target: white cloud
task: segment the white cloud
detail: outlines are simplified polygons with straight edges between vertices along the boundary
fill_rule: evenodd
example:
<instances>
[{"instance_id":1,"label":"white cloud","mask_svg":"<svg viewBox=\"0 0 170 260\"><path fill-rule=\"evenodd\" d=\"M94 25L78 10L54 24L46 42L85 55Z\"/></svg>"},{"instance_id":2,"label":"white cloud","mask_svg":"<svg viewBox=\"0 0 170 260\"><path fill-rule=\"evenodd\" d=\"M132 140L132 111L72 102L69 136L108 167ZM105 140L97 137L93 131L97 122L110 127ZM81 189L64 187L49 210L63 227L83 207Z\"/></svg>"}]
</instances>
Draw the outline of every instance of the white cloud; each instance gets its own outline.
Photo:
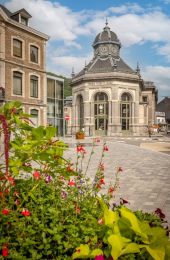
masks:
<instances>
[{"instance_id":1,"label":"white cloud","mask_svg":"<svg viewBox=\"0 0 170 260\"><path fill-rule=\"evenodd\" d=\"M158 66L146 66L142 72L142 75L145 80L154 81L155 84L159 91L158 93L162 95L165 95L170 96L170 67Z\"/></svg>"},{"instance_id":2,"label":"white cloud","mask_svg":"<svg viewBox=\"0 0 170 260\"><path fill-rule=\"evenodd\" d=\"M36 28L41 31L48 34L51 38L53 40L62 40L67 41L71 43L71 42L76 41L75 40L77 36L75 32L75 28L79 27L79 20L81 20L81 17L79 13L75 13L70 9L64 6L63 6L57 2L52 2L48 0L47 1L41 0L31 0L27 1L15 0L10 0L6 3L6 7L13 11L19 10L21 7L21 1L22 3L22 8L24 8L33 16L30 20L34 28Z\"/></svg>"},{"instance_id":3,"label":"white cloud","mask_svg":"<svg viewBox=\"0 0 170 260\"><path fill-rule=\"evenodd\" d=\"M128 12L132 13L135 12L135 13L139 12L143 12L144 10L142 7L135 3L129 4L131 3L127 3L127 4L116 7L113 7L109 8L109 12L110 11L115 14L124 14Z\"/></svg>"},{"instance_id":4,"label":"white cloud","mask_svg":"<svg viewBox=\"0 0 170 260\"><path fill-rule=\"evenodd\" d=\"M56 73L62 74L68 76L72 75L71 74L71 69L74 68L74 70L75 74L79 72L80 72L80 70L84 68L86 61L86 64L90 61L92 57L92 53L90 54L85 56L81 56L77 57L78 56L56 56L51 59L51 60L53 63L53 68L55 68Z\"/></svg>"},{"instance_id":5,"label":"white cloud","mask_svg":"<svg viewBox=\"0 0 170 260\"><path fill-rule=\"evenodd\" d=\"M169 43L165 44L165 45L161 47L157 47L157 50L158 54L164 55L166 57L167 61L170 61L170 43Z\"/></svg>"}]
</instances>

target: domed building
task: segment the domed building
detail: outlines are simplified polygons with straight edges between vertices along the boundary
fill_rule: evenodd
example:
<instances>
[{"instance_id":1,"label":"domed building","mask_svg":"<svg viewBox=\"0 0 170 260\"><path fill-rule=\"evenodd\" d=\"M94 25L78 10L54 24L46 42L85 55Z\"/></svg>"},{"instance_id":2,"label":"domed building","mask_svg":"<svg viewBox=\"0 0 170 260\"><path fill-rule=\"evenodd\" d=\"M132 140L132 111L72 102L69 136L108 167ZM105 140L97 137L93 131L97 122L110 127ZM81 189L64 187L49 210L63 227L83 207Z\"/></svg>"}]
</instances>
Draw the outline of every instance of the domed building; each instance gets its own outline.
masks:
<instances>
[{"instance_id":1,"label":"domed building","mask_svg":"<svg viewBox=\"0 0 170 260\"><path fill-rule=\"evenodd\" d=\"M77 74L72 73L72 83L71 81L73 100L72 107L71 126L70 130L73 134L82 129L85 131L86 136L106 136L139 135L145 134L149 125L154 124L155 114L155 108L157 100L157 91L153 83L154 82L145 82L140 75L140 70L138 66L136 70L134 70L124 62L120 55L121 44L116 34L110 30L107 22L102 32L97 35L93 43L94 55L93 59Z\"/></svg>"}]
</instances>

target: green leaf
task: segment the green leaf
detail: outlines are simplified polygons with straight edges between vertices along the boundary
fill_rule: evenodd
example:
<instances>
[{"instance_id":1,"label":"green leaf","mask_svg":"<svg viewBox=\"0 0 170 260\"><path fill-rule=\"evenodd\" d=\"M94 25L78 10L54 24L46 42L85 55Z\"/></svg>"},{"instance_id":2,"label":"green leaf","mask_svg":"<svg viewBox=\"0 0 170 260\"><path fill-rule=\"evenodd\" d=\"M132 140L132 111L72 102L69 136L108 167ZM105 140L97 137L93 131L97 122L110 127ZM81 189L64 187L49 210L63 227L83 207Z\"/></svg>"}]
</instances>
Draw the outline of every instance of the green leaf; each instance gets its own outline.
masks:
<instances>
[{"instance_id":1,"label":"green leaf","mask_svg":"<svg viewBox=\"0 0 170 260\"><path fill-rule=\"evenodd\" d=\"M114 234L108 237L108 241L112 248L111 250L111 254L114 260L117 260L118 258L121 254L124 244L122 240L122 237L121 236L117 234Z\"/></svg>"},{"instance_id":2,"label":"green leaf","mask_svg":"<svg viewBox=\"0 0 170 260\"><path fill-rule=\"evenodd\" d=\"M118 214L117 213L112 211L113 210L107 209L105 209L104 212L104 219L105 225L110 225L116 222L117 222L118 218Z\"/></svg>"},{"instance_id":3,"label":"green leaf","mask_svg":"<svg viewBox=\"0 0 170 260\"><path fill-rule=\"evenodd\" d=\"M100 249L95 249L91 252L90 257L91 257L95 258L96 256L103 255L103 251Z\"/></svg>"},{"instance_id":4,"label":"green leaf","mask_svg":"<svg viewBox=\"0 0 170 260\"><path fill-rule=\"evenodd\" d=\"M54 127L53 127L49 126L51 127L46 127L45 131L46 129L46 138L49 139L50 139L55 136L56 132L56 128Z\"/></svg>"},{"instance_id":5,"label":"green leaf","mask_svg":"<svg viewBox=\"0 0 170 260\"><path fill-rule=\"evenodd\" d=\"M154 260L164 260L165 258L165 248L163 247L155 247L155 248L148 245L141 245L140 248L146 248L146 249L151 256L152 256Z\"/></svg>"},{"instance_id":6,"label":"green leaf","mask_svg":"<svg viewBox=\"0 0 170 260\"><path fill-rule=\"evenodd\" d=\"M90 250L88 245L85 245L81 244L80 247L76 248L76 252L74 253L73 253L72 257L73 259L84 258L89 258Z\"/></svg>"},{"instance_id":7,"label":"green leaf","mask_svg":"<svg viewBox=\"0 0 170 260\"><path fill-rule=\"evenodd\" d=\"M136 253L140 252L139 245L138 245L135 243L131 243L129 244L122 250L121 255L128 254Z\"/></svg>"},{"instance_id":8,"label":"green leaf","mask_svg":"<svg viewBox=\"0 0 170 260\"><path fill-rule=\"evenodd\" d=\"M44 135L44 128L41 126L37 127L39 128L33 128L32 130L32 134L35 139L39 140L43 139Z\"/></svg>"},{"instance_id":9,"label":"green leaf","mask_svg":"<svg viewBox=\"0 0 170 260\"><path fill-rule=\"evenodd\" d=\"M135 215L135 214L128 209L124 207L123 206L120 210L121 214L121 216L125 218L129 221L131 225L131 229L137 234L141 236L145 241L146 242L148 242L148 236L143 232L142 231L140 227L140 222Z\"/></svg>"}]
</instances>

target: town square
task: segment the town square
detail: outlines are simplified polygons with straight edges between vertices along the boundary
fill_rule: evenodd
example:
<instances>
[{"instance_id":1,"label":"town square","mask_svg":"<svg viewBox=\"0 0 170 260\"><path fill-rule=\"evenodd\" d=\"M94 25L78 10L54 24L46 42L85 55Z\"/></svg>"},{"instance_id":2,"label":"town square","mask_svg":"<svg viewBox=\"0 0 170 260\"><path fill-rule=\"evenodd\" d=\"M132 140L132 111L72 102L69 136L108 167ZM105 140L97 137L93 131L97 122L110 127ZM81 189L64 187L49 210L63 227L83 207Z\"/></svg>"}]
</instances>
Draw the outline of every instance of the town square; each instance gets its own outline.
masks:
<instances>
[{"instance_id":1,"label":"town square","mask_svg":"<svg viewBox=\"0 0 170 260\"><path fill-rule=\"evenodd\" d=\"M78 259L113 260L170 260L170 39L168 33L170 25L170 0L117 1L109 0L104 1L36 0L23 1L19 0L0 0L0 259L34 259L55 260Z\"/></svg>"}]
</instances>

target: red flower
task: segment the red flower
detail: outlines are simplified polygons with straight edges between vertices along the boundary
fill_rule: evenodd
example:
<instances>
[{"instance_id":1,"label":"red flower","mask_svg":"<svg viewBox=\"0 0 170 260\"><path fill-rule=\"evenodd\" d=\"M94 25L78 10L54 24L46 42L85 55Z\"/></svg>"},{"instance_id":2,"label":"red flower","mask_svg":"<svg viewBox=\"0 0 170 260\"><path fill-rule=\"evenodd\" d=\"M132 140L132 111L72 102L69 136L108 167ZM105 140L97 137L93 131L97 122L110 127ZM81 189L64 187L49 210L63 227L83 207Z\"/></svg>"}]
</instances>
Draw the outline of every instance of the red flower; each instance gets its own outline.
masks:
<instances>
[{"instance_id":1,"label":"red flower","mask_svg":"<svg viewBox=\"0 0 170 260\"><path fill-rule=\"evenodd\" d=\"M83 146L82 145L78 145L77 148L77 153L81 152L82 153L86 153L86 152Z\"/></svg>"},{"instance_id":2,"label":"red flower","mask_svg":"<svg viewBox=\"0 0 170 260\"><path fill-rule=\"evenodd\" d=\"M74 180L70 180L68 184L70 187L73 186L75 186L75 181Z\"/></svg>"},{"instance_id":3,"label":"red flower","mask_svg":"<svg viewBox=\"0 0 170 260\"><path fill-rule=\"evenodd\" d=\"M108 149L109 151L108 146L104 145L103 151L108 151Z\"/></svg>"},{"instance_id":4,"label":"red flower","mask_svg":"<svg viewBox=\"0 0 170 260\"><path fill-rule=\"evenodd\" d=\"M35 171L33 174L34 179L38 180L42 177L41 176L39 171Z\"/></svg>"},{"instance_id":5,"label":"red flower","mask_svg":"<svg viewBox=\"0 0 170 260\"><path fill-rule=\"evenodd\" d=\"M4 245L2 248L2 255L3 257L7 257L8 255L8 250L7 246Z\"/></svg>"},{"instance_id":6,"label":"red flower","mask_svg":"<svg viewBox=\"0 0 170 260\"><path fill-rule=\"evenodd\" d=\"M75 209L77 214L80 214L80 206L79 208L77 205Z\"/></svg>"},{"instance_id":7,"label":"red flower","mask_svg":"<svg viewBox=\"0 0 170 260\"><path fill-rule=\"evenodd\" d=\"M14 186L15 186L15 181L13 177L9 176L9 178L7 175L6 179Z\"/></svg>"},{"instance_id":8,"label":"red flower","mask_svg":"<svg viewBox=\"0 0 170 260\"><path fill-rule=\"evenodd\" d=\"M3 197L3 192L0 192L0 197Z\"/></svg>"},{"instance_id":9,"label":"red flower","mask_svg":"<svg viewBox=\"0 0 170 260\"><path fill-rule=\"evenodd\" d=\"M112 187L111 186L108 190L108 193L113 193L114 192L114 188Z\"/></svg>"},{"instance_id":10,"label":"red flower","mask_svg":"<svg viewBox=\"0 0 170 260\"><path fill-rule=\"evenodd\" d=\"M104 179L100 179L100 183L101 185L105 185L105 183Z\"/></svg>"},{"instance_id":11,"label":"red flower","mask_svg":"<svg viewBox=\"0 0 170 260\"><path fill-rule=\"evenodd\" d=\"M13 195L18 197L19 196L19 192L15 191L14 191Z\"/></svg>"},{"instance_id":12,"label":"red flower","mask_svg":"<svg viewBox=\"0 0 170 260\"><path fill-rule=\"evenodd\" d=\"M1 211L3 215L8 215L10 211L9 209L4 209Z\"/></svg>"},{"instance_id":13,"label":"red flower","mask_svg":"<svg viewBox=\"0 0 170 260\"><path fill-rule=\"evenodd\" d=\"M103 255L99 255L95 257L95 260L104 260L104 259Z\"/></svg>"},{"instance_id":14,"label":"red flower","mask_svg":"<svg viewBox=\"0 0 170 260\"><path fill-rule=\"evenodd\" d=\"M26 209L25 209L20 213L24 216L30 216L31 215L29 211Z\"/></svg>"},{"instance_id":15,"label":"red flower","mask_svg":"<svg viewBox=\"0 0 170 260\"><path fill-rule=\"evenodd\" d=\"M118 167L118 171L117 169L118 172L123 172L123 171L122 167Z\"/></svg>"}]
</instances>

